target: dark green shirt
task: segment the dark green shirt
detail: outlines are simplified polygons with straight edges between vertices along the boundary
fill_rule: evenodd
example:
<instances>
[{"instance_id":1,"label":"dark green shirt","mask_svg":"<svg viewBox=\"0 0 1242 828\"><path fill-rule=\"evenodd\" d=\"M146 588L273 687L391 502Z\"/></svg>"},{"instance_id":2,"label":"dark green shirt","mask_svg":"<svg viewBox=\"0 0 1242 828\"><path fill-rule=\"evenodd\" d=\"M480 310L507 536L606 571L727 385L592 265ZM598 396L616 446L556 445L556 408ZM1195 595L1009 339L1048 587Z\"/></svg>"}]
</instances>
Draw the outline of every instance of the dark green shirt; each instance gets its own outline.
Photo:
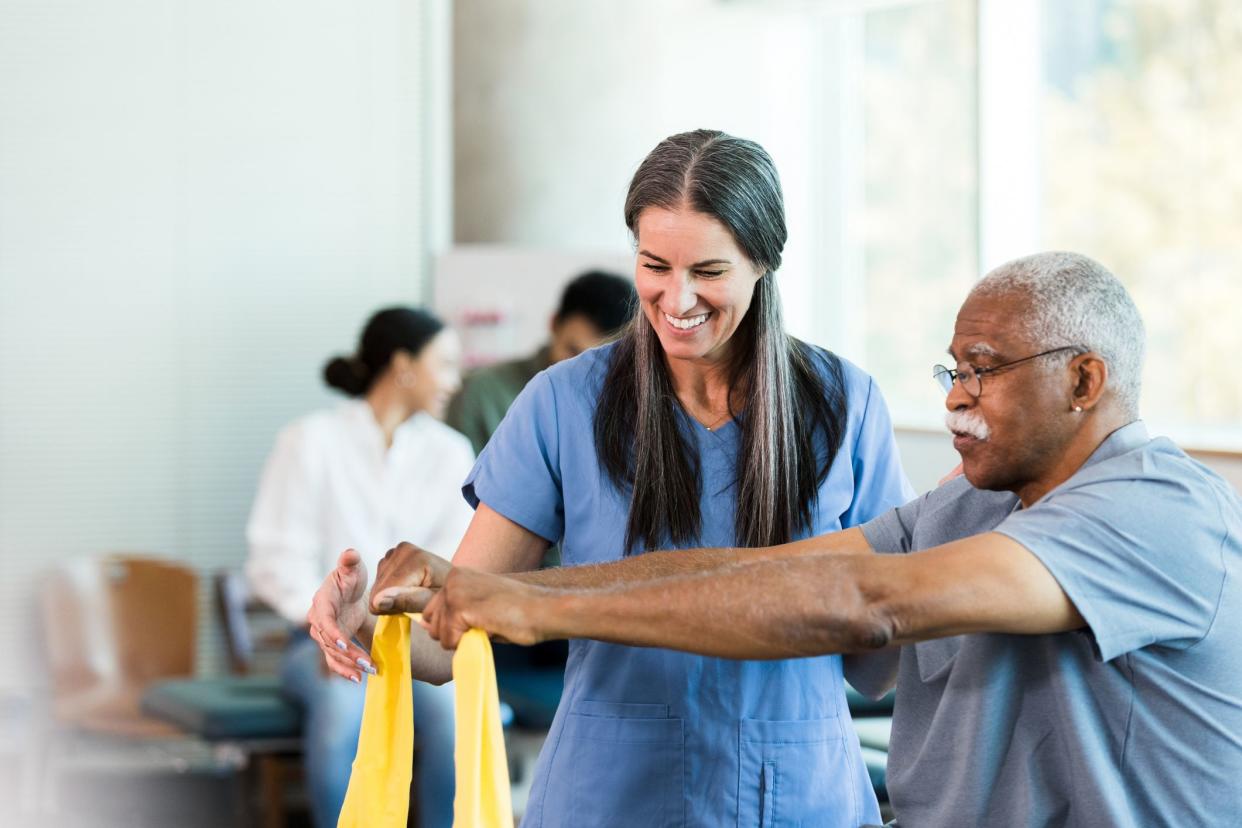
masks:
<instances>
[{"instance_id":1,"label":"dark green shirt","mask_svg":"<svg viewBox=\"0 0 1242 828\"><path fill-rule=\"evenodd\" d=\"M520 392L535 375L549 366L549 349L545 346L531 356L478 369L467 376L460 391L450 403L445 420L452 427L468 437L476 453L480 453Z\"/></svg>"},{"instance_id":2,"label":"dark green shirt","mask_svg":"<svg viewBox=\"0 0 1242 828\"><path fill-rule=\"evenodd\" d=\"M534 376L550 365L548 346L544 346L529 357L493 365L473 371L465 378L461 389L450 403L445 419L448 425L465 435L472 444L476 455L480 453L504 417L509 408L526 385ZM545 554L541 567L554 567L560 564L559 545L554 544Z\"/></svg>"}]
</instances>

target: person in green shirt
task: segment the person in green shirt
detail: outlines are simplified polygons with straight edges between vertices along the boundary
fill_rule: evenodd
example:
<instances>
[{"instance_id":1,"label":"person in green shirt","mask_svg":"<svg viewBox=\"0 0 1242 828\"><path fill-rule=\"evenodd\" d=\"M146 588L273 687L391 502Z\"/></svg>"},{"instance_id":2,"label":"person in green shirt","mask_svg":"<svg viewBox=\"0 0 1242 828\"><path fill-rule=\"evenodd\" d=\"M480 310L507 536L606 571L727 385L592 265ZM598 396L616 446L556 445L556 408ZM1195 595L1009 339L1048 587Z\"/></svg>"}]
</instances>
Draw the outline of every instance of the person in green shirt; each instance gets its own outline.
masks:
<instances>
[{"instance_id":1,"label":"person in green shirt","mask_svg":"<svg viewBox=\"0 0 1242 828\"><path fill-rule=\"evenodd\" d=\"M535 375L549 366L603 343L629 321L635 306L635 291L632 281L621 276L601 271L588 271L577 276L564 288L559 307L550 324L550 340L531 356L478 369L466 378L460 391L450 404L444 421L470 439L476 453L480 453L520 392Z\"/></svg>"},{"instance_id":2,"label":"person in green shirt","mask_svg":"<svg viewBox=\"0 0 1242 828\"><path fill-rule=\"evenodd\" d=\"M633 281L616 274L594 270L579 274L566 285L557 311L550 321L550 339L530 356L481 368L468 375L447 409L444 422L468 437L478 455L482 450L525 385L545 368L604 343L629 321L638 305ZM512 702L513 683L536 673L563 669L569 651L565 642L559 640L527 649L498 643L493 646L499 688L506 701ZM554 712L560 692L559 680L553 690L534 691L533 698L539 699L533 710L528 703L518 716L537 722ZM560 566L560 546L556 543L545 552L540 568ZM532 693L529 681L514 692L530 701Z\"/></svg>"}]
</instances>

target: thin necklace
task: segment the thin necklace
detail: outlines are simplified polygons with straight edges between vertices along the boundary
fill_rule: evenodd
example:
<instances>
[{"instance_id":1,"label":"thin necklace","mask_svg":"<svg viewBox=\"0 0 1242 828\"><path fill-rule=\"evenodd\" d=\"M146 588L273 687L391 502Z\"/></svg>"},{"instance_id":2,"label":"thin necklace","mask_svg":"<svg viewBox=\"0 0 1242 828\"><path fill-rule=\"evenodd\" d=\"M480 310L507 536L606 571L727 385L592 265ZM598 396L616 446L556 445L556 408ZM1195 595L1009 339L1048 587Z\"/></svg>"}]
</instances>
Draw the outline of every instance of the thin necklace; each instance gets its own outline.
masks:
<instances>
[{"instance_id":1,"label":"thin necklace","mask_svg":"<svg viewBox=\"0 0 1242 828\"><path fill-rule=\"evenodd\" d=\"M712 432L730 419L731 415L727 413L710 425L704 425L704 427L708 432Z\"/></svg>"}]
</instances>

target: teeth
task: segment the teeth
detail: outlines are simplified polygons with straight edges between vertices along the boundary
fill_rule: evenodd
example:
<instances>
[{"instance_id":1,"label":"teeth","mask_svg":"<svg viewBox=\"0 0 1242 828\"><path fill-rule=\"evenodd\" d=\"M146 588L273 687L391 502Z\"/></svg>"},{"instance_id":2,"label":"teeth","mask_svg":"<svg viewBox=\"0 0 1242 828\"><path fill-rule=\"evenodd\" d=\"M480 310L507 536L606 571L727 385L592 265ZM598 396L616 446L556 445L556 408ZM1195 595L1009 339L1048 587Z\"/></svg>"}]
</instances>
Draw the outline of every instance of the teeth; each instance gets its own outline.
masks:
<instances>
[{"instance_id":1,"label":"teeth","mask_svg":"<svg viewBox=\"0 0 1242 828\"><path fill-rule=\"evenodd\" d=\"M665 314L666 318L671 324L680 329L685 330L691 329L697 327L707 320L708 314L702 314L694 317L684 318L680 318Z\"/></svg>"}]
</instances>

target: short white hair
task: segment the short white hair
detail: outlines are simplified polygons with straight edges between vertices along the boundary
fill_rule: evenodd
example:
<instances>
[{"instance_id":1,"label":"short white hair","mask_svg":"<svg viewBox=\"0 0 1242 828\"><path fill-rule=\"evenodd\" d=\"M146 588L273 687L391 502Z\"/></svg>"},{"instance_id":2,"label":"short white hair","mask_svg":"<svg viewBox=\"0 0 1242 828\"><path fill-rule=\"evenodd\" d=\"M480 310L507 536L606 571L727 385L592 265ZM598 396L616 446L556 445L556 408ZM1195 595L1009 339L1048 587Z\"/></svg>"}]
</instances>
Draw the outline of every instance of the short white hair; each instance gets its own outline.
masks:
<instances>
[{"instance_id":1,"label":"short white hair","mask_svg":"<svg viewBox=\"0 0 1242 828\"><path fill-rule=\"evenodd\" d=\"M1076 346L1098 353L1108 366L1109 376L1106 388L1130 416L1137 416L1145 347L1145 330L1141 316L1127 290L1115 276L1095 260L1077 253L1054 251L1034 254L1005 263L988 273L971 291L971 296L985 297L1018 294L1027 300L1027 307L1018 322L1032 342L1042 350L1065 346ZM1075 355L1068 354L1064 358L1065 363Z\"/></svg>"}]
</instances>

